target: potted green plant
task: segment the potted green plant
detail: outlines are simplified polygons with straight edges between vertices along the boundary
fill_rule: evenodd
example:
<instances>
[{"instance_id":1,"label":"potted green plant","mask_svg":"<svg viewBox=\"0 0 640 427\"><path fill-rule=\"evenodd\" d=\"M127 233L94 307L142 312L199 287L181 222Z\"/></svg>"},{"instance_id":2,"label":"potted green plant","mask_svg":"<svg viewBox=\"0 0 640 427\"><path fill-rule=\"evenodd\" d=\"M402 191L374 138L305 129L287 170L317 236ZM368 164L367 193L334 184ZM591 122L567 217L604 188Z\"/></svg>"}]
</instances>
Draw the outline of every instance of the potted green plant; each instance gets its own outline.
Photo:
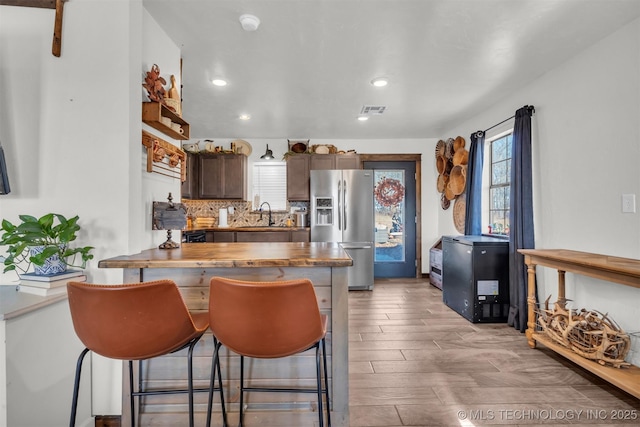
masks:
<instances>
[{"instance_id":1,"label":"potted green plant","mask_svg":"<svg viewBox=\"0 0 640 427\"><path fill-rule=\"evenodd\" d=\"M88 260L92 259L91 246L72 248L68 244L75 240L80 229L78 222L79 216L68 219L64 215L53 213L48 213L39 218L28 215L19 215L21 222L15 225L4 218L2 222L2 236L0 240L0 245L8 246L7 255L4 261L4 272L18 270L25 274L33 263L34 273L38 275L51 275L66 271L67 267L77 267L84 268ZM77 255L81 257L81 263L76 264Z\"/></svg>"}]
</instances>

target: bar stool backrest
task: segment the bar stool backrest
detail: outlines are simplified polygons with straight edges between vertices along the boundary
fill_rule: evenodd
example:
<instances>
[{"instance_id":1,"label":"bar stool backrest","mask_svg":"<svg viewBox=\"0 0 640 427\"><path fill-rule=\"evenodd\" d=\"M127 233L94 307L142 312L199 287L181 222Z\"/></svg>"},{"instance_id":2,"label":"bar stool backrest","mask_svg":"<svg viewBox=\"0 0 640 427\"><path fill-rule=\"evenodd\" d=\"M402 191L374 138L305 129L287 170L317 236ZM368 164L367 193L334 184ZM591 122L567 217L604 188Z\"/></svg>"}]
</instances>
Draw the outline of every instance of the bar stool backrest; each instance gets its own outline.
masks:
<instances>
[{"instance_id":1,"label":"bar stool backrest","mask_svg":"<svg viewBox=\"0 0 640 427\"><path fill-rule=\"evenodd\" d=\"M260 282L243 281L219 277L213 277L210 282L209 313L211 329L214 335L221 343L240 355L259 358L275 358L289 356L308 349L320 341L326 333L319 309L315 292L311 280L301 279L284 281Z\"/></svg>"},{"instance_id":2,"label":"bar stool backrest","mask_svg":"<svg viewBox=\"0 0 640 427\"><path fill-rule=\"evenodd\" d=\"M73 324L78 337L88 349L105 357L124 360L137 360L146 359L169 353L183 347L206 330L207 323L196 326L187 308L176 284L170 280L118 285L101 285L73 282L67 283L68 297Z\"/></svg>"}]
</instances>

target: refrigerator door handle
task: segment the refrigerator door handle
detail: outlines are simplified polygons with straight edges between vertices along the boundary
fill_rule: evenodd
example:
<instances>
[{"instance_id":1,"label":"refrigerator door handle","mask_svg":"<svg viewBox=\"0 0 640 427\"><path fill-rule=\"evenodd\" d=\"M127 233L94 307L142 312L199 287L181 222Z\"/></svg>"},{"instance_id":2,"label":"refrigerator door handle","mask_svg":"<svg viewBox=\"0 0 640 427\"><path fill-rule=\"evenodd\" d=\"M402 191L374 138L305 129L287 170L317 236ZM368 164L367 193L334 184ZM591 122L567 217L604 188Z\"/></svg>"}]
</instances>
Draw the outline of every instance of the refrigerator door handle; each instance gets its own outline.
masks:
<instances>
[{"instance_id":1,"label":"refrigerator door handle","mask_svg":"<svg viewBox=\"0 0 640 427\"><path fill-rule=\"evenodd\" d=\"M342 244L339 245L344 249L370 249L373 247L370 245L351 245L342 243Z\"/></svg>"},{"instance_id":2,"label":"refrigerator door handle","mask_svg":"<svg viewBox=\"0 0 640 427\"><path fill-rule=\"evenodd\" d=\"M338 207L337 205L338 217L338 229L342 231L342 202L341 198L342 190L342 180L338 180L338 195L337 199Z\"/></svg>"},{"instance_id":3,"label":"refrigerator door handle","mask_svg":"<svg viewBox=\"0 0 640 427\"><path fill-rule=\"evenodd\" d=\"M347 187L346 182L347 181L343 180L343 194L342 192L343 200L343 230L347 230L347 193Z\"/></svg>"}]
</instances>

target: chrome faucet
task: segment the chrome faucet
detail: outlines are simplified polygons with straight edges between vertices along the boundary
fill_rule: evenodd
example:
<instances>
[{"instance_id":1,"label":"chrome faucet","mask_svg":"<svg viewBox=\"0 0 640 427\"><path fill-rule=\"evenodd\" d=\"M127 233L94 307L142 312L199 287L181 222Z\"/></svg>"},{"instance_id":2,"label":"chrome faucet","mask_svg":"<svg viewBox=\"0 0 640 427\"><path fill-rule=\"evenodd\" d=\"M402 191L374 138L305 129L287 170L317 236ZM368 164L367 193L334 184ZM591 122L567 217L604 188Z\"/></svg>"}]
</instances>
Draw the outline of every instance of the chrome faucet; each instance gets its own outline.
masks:
<instances>
[{"instance_id":1,"label":"chrome faucet","mask_svg":"<svg viewBox=\"0 0 640 427\"><path fill-rule=\"evenodd\" d=\"M275 221L273 221L272 216L272 212L270 204L267 202L262 202L259 208L260 214L260 220L262 220L262 215L263 209L262 211L262 206L266 204L268 207L268 226L271 226L275 224Z\"/></svg>"}]
</instances>

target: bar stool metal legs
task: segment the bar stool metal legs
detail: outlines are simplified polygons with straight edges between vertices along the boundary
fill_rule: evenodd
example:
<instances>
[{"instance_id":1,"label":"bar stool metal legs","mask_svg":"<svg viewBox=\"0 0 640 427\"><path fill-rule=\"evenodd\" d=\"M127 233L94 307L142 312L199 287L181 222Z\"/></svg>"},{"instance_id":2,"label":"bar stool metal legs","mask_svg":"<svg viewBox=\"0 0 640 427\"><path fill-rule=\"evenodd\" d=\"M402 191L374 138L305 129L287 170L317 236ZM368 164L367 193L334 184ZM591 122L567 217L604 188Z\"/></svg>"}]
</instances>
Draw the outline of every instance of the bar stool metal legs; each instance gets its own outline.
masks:
<instances>
[{"instance_id":1,"label":"bar stool metal legs","mask_svg":"<svg viewBox=\"0 0 640 427\"><path fill-rule=\"evenodd\" d=\"M138 382L137 391L135 391L134 386L133 361L128 361L129 376L130 398L131 427L135 427L136 423L135 408L135 397L154 395L188 393L189 421L189 427L194 427L194 407L193 392L210 392L212 387L193 389L193 349L195 345L199 340L199 338L192 341L188 345L188 382L187 389L153 390L143 390L142 383L142 375L138 375ZM72 402L72 406L69 427L75 427L81 371L84 358L89 351L86 347L81 353L77 361ZM223 418L225 427L227 426L226 410L225 407L221 382L220 383L220 388ZM212 382L217 371L218 378L221 378L221 372L219 361L214 361L212 376ZM142 373L142 364L143 360L139 360L139 373ZM219 343L214 338L214 344L219 348ZM210 395L209 400L213 399Z\"/></svg>"},{"instance_id":2,"label":"bar stool metal legs","mask_svg":"<svg viewBox=\"0 0 640 427\"><path fill-rule=\"evenodd\" d=\"M211 426L211 417L213 397L213 391L218 390L214 387L215 383L215 375L217 371L222 410L223 426L227 427L228 424L223 391L223 387L221 375L221 370L219 358L219 350L222 344L214 338L214 352L212 360L211 375L210 386L207 390L209 393L207 411L207 416L206 425Z\"/></svg>"},{"instance_id":3,"label":"bar stool metal legs","mask_svg":"<svg viewBox=\"0 0 640 427\"><path fill-rule=\"evenodd\" d=\"M318 405L319 426L324 427L323 394L325 399L327 416L327 426L331 427L331 415L330 417L331 406L329 394L328 373L325 339L321 339L321 343L314 344L316 365L316 389L296 388L275 388L253 387L246 387L244 379L244 366L245 356L240 355L240 378L239 401L239 427L244 426L243 420L244 412L244 391L267 392L288 392L317 393ZM222 389L219 367L219 349L222 343L217 343L213 358L212 364L218 363L218 372L220 387ZM213 393L211 392L209 396L207 427L210 427ZM213 364L212 368L211 390L214 390ZM324 388L322 377L324 374ZM224 415L224 402L223 404L223 417ZM222 393L220 399L224 399ZM225 427L226 425L226 415L225 417ZM322 354L322 364L321 361L321 352Z\"/></svg>"}]
</instances>

